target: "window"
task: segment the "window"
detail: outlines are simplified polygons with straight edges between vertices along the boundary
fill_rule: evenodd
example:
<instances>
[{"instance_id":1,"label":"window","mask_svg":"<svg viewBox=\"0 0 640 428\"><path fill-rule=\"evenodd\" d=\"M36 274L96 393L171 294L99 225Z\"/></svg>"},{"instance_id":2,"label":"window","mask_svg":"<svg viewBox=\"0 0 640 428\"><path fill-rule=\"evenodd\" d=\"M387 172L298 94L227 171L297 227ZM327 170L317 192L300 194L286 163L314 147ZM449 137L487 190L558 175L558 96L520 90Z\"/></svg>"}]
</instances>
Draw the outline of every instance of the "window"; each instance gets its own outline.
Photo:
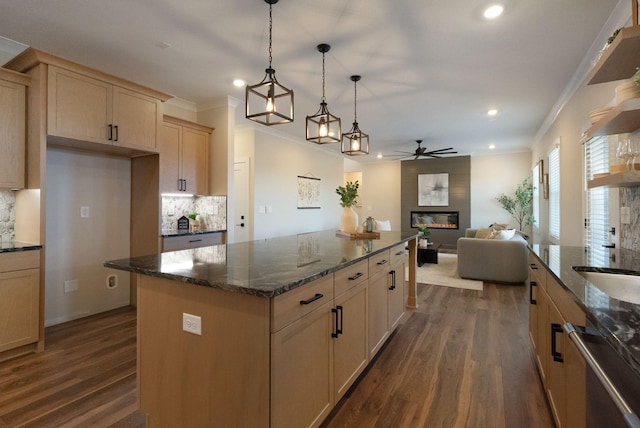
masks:
<instances>
[{"instance_id":1,"label":"window","mask_svg":"<svg viewBox=\"0 0 640 428\"><path fill-rule=\"evenodd\" d=\"M551 238L560 239L560 148L558 144L549 154L549 226L549 233Z\"/></svg>"},{"instance_id":2,"label":"window","mask_svg":"<svg viewBox=\"0 0 640 428\"><path fill-rule=\"evenodd\" d=\"M609 192L607 187L599 187L586 190L585 247L590 248L589 257L589 264L599 266L607 266L608 250L602 246L609 244L610 219L609 214ZM609 155L608 140L604 137L590 139L584 146L585 180L592 180L595 174L609 172Z\"/></svg>"},{"instance_id":3,"label":"window","mask_svg":"<svg viewBox=\"0 0 640 428\"><path fill-rule=\"evenodd\" d=\"M542 173L541 168L541 164L539 161L532 169L533 190L532 207L532 212L536 220L533 224L532 227L534 237L536 236L539 225L540 213L540 190Z\"/></svg>"}]
</instances>

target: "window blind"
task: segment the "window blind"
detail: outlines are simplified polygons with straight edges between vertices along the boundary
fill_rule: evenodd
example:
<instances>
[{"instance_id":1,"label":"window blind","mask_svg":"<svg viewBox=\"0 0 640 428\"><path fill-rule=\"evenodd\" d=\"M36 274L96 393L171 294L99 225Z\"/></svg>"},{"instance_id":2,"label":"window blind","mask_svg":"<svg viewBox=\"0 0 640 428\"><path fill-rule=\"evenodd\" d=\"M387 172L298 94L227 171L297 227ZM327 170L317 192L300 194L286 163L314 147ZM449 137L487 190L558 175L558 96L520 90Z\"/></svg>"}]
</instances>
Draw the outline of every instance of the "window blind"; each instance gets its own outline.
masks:
<instances>
[{"instance_id":1,"label":"window blind","mask_svg":"<svg viewBox=\"0 0 640 428\"><path fill-rule=\"evenodd\" d=\"M551 237L560 240L560 147L556 147L549 153L549 225L549 233Z\"/></svg>"},{"instance_id":2,"label":"window blind","mask_svg":"<svg viewBox=\"0 0 640 428\"><path fill-rule=\"evenodd\" d=\"M590 249L589 253L589 264L606 267L608 258L608 251L602 246L609 244L610 219L609 214L609 191L607 187L599 187L586 190L585 246ZM592 180L595 174L609 172L609 151L607 137L598 137L585 142L584 151L585 175L586 180Z\"/></svg>"}]
</instances>

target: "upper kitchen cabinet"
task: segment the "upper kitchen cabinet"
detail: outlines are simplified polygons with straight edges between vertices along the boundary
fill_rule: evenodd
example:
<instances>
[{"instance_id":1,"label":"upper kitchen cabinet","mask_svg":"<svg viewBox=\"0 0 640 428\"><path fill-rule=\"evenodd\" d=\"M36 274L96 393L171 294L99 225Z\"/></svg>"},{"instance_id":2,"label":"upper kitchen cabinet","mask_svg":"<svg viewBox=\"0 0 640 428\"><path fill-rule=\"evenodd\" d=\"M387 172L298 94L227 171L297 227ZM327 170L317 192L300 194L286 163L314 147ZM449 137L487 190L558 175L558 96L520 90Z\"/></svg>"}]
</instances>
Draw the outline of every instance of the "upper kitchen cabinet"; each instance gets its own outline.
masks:
<instances>
[{"instance_id":1,"label":"upper kitchen cabinet","mask_svg":"<svg viewBox=\"0 0 640 428\"><path fill-rule=\"evenodd\" d=\"M209 195L208 177L209 163L209 152L211 141L211 134L213 129L202 125L165 115L162 127L160 142L158 149L160 156L160 191L166 193L184 192L190 194Z\"/></svg>"},{"instance_id":2,"label":"upper kitchen cabinet","mask_svg":"<svg viewBox=\"0 0 640 428\"><path fill-rule=\"evenodd\" d=\"M156 152L161 116L161 103L159 99L98 80L85 75L53 66L48 67L48 113L47 132L51 136L118 146L152 152Z\"/></svg>"},{"instance_id":3,"label":"upper kitchen cabinet","mask_svg":"<svg viewBox=\"0 0 640 428\"><path fill-rule=\"evenodd\" d=\"M0 154L0 189L20 189L25 187L25 163L26 113L26 87L30 80L29 76L0 68Z\"/></svg>"},{"instance_id":4,"label":"upper kitchen cabinet","mask_svg":"<svg viewBox=\"0 0 640 428\"><path fill-rule=\"evenodd\" d=\"M162 103L172 96L35 49L29 48L5 65L9 69L28 73L39 83L34 92L34 101L46 109L46 113L36 116L39 135L46 134L48 143L86 150L100 151L128 156L135 156L158 152L158 143L162 119Z\"/></svg>"}]
</instances>

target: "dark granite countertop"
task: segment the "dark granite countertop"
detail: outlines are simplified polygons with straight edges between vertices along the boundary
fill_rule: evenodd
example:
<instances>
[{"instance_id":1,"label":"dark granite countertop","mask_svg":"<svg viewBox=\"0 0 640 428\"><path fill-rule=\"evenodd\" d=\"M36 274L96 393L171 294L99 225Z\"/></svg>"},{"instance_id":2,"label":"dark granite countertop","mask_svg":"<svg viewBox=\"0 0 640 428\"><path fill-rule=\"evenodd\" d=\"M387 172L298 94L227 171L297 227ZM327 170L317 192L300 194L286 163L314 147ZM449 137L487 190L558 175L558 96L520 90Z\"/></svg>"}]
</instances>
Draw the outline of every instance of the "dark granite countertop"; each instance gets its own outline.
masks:
<instances>
[{"instance_id":1,"label":"dark granite countertop","mask_svg":"<svg viewBox=\"0 0 640 428\"><path fill-rule=\"evenodd\" d=\"M211 230L189 231L179 230L181 231L175 230L163 230L161 233L161 237L174 237L181 236L198 235L202 234L221 233L226 232L226 230Z\"/></svg>"},{"instance_id":2,"label":"dark granite countertop","mask_svg":"<svg viewBox=\"0 0 640 428\"><path fill-rule=\"evenodd\" d=\"M194 284L265 297L273 297L357 262L381 251L416 237L417 233L405 233L394 231L380 233L380 239L368 240L357 240L336 236L335 230L328 230L247 242L217 245L199 248L104 262L106 267Z\"/></svg>"},{"instance_id":3,"label":"dark granite countertop","mask_svg":"<svg viewBox=\"0 0 640 428\"><path fill-rule=\"evenodd\" d=\"M571 294L574 300L584 311L587 317L596 327L604 337L640 376L640 305L615 299L601 290L574 270L572 266L589 266L603 272L615 270L631 275L640 275L640 252L622 249L609 250L614 257L598 262L593 255L583 247L573 247L550 245L529 245L532 251L549 270L552 274Z\"/></svg>"},{"instance_id":4,"label":"dark granite countertop","mask_svg":"<svg viewBox=\"0 0 640 428\"><path fill-rule=\"evenodd\" d=\"M42 245L29 243L18 241L8 241L10 242L0 240L0 253L9 252L25 251L36 250L42 249Z\"/></svg>"}]
</instances>

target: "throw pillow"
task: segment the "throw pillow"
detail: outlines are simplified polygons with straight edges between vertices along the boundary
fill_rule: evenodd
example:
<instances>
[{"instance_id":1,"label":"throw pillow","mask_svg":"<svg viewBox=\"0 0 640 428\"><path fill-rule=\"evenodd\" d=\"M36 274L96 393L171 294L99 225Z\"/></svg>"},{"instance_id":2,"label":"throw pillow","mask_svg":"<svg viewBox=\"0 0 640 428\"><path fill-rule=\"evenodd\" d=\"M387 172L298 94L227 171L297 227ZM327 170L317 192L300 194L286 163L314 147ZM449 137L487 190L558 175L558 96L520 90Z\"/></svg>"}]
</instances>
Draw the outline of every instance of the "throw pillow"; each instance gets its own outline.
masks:
<instances>
[{"instance_id":1,"label":"throw pillow","mask_svg":"<svg viewBox=\"0 0 640 428\"><path fill-rule=\"evenodd\" d=\"M496 230L501 230L506 229L508 225L506 224L494 223L490 225L490 227Z\"/></svg>"},{"instance_id":2,"label":"throw pillow","mask_svg":"<svg viewBox=\"0 0 640 428\"><path fill-rule=\"evenodd\" d=\"M489 239L494 229L490 228L480 228L476 231L475 238L482 239Z\"/></svg>"},{"instance_id":3,"label":"throw pillow","mask_svg":"<svg viewBox=\"0 0 640 428\"><path fill-rule=\"evenodd\" d=\"M500 235L501 235L500 239L505 240L510 240L514 237L516 230L514 229L505 229L500 231Z\"/></svg>"}]
</instances>

